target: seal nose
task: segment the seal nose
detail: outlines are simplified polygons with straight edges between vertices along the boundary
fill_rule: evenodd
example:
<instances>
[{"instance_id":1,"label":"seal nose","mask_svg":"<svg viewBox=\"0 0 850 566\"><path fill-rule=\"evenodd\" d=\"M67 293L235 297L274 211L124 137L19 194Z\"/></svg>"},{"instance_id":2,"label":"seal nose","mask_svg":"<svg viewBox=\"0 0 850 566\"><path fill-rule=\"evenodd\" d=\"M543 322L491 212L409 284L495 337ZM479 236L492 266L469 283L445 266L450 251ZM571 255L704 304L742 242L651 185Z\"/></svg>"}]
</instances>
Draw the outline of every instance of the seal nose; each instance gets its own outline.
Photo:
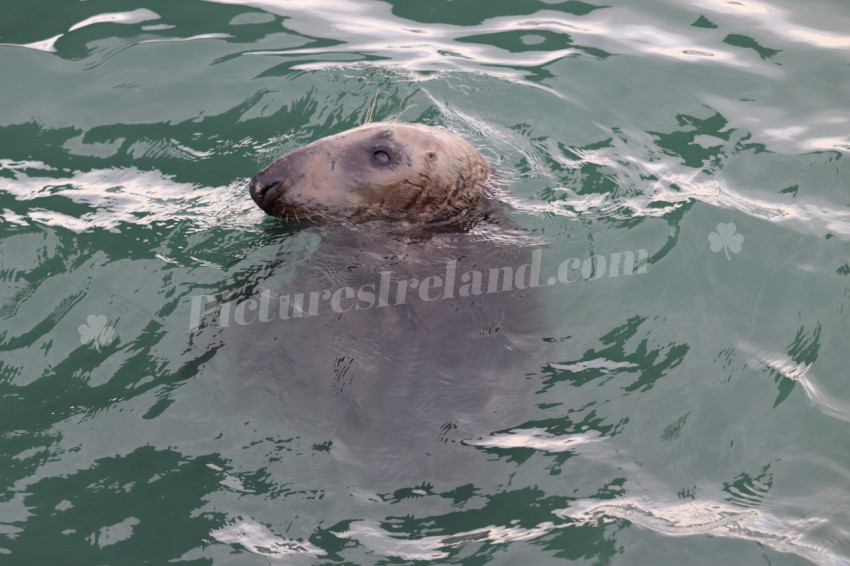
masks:
<instances>
[{"instance_id":1,"label":"seal nose","mask_svg":"<svg viewBox=\"0 0 850 566\"><path fill-rule=\"evenodd\" d=\"M249 187L250 193L256 204L268 214L275 215L277 210L281 207L281 200L286 197L286 193L293 185L295 181L299 176L298 160L290 153L278 159L255 175L251 180Z\"/></svg>"},{"instance_id":2,"label":"seal nose","mask_svg":"<svg viewBox=\"0 0 850 566\"><path fill-rule=\"evenodd\" d=\"M250 194L257 205L264 210L269 210L277 199L282 195L284 182L279 179L267 178L261 173L252 178L249 188Z\"/></svg>"}]
</instances>

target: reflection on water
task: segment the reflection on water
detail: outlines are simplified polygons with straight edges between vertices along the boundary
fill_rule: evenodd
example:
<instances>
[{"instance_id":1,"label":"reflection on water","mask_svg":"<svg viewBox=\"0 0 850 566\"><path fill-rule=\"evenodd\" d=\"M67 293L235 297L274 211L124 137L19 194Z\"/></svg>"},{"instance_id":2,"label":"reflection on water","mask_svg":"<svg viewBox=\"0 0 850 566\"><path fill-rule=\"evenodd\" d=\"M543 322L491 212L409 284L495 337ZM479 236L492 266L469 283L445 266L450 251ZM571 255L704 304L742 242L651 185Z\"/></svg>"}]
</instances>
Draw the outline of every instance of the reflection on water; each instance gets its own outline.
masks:
<instances>
[{"instance_id":1,"label":"reflection on water","mask_svg":"<svg viewBox=\"0 0 850 566\"><path fill-rule=\"evenodd\" d=\"M850 291L846 87L847 13L835 3L762 1L543 2L224 1L151 2L143 8L105 6L95 2L8 6L0 23L1 98L0 123L0 310L0 553L11 563L63 563L70 554L87 563L182 561L213 564L422 562L471 564L517 562L673 563L765 560L773 564L850 564L847 355ZM534 245L553 258L607 257L624 250L648 250L649 262L640 277L593 277L540 288L540 302L493 302L510 320L484 326L480 304L388 311L385 315L189 334L192 297L245 298L262 284L292 291L316 268L339 280L398 257L375 258L374 242L347 248L327 233L267 220L247 196L247 179L279 154L361 123L377 92L375 115L445 126L475 144L495 167L509 225L481 227L460 254L465 262ZM522 332L467 348L471 334L502 337L521 321Z\"/></svg>"},{"instance_id":2,"label":"reflection on water","mask_svg":"<svg viewBox=\"0 0 850 566\"><path fill-rule=\"evenodd\" d=\"M671 536L708 535L743 539L759 543L780 552L798 555L816 564L833 565L845 565L850 563L848 558L832 551L826 541L813 540L806 536L799 536L800 532L812 532L825 523L825 518L813 517L787 522L771 514L754 510L742 510L734 506L714 502L664 505L642 501L626 499L615 503L605 503L566 509L557 513L560 517L581 523L603 521L627 521L643 528Z\"/></svg>"}]
</instances>

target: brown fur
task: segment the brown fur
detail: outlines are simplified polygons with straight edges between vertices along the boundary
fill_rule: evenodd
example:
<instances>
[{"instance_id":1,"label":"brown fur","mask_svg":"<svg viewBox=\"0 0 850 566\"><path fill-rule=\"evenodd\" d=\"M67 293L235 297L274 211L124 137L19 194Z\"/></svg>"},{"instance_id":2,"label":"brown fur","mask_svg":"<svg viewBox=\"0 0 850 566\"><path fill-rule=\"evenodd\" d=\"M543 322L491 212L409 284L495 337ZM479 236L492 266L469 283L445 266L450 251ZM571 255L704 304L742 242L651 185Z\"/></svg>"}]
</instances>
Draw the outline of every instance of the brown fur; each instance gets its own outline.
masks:
<instances>
[{"instance_id":1,"label":"brown fur","mask_svg":"<svg viewBox=\"0 0 850 566\"><path fill-rule=\"evenodd\" d=\"M417 124L384 122L369 124L318 140L283 156L261 171L251 180L250 191L255 202L270 215L299 220L316 220L327 217L357 222L380 220L413 224L444 222L470 216L483 208L485 184L490 175L490 168L484 157L469 143L444 129Z\"/></svg>"}]
</instances>

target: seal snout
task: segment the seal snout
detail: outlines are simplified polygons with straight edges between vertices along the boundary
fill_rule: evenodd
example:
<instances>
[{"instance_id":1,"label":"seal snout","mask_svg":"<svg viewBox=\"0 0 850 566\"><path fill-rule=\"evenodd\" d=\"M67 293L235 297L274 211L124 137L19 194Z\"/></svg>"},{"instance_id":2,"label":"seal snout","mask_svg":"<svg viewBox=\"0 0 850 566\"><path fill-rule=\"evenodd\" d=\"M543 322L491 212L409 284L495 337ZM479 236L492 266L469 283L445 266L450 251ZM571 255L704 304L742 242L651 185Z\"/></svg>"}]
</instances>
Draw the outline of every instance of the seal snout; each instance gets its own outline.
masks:
<instances>
[{"instance_id":1,"label":"seal snout","mask_svg":"<svg viewBox=\"0 0 850 566\"><path fill-rule=\"evenodd\" d=\"M266 211L270 210L275 201L279 199L283 192L284 188L284 184L282 180L265 178L261 175L257 175L252 179L249 190L252 197L257 204L261 208Z\"/></svg>"},{"instance_id":2,"label":"seal snout","mask_svg":"<svg viewBox=\"0 0 850 566\"><path fill-rule=\"evenodd\" d=\"M260 208L272 215L276 214L275 209L280 207L280 203L286 192L293 184L293 172L288 159L282 158L275 162L252 178L249 188L250 193L253 199Z\"/></svg>"}]
</instances>

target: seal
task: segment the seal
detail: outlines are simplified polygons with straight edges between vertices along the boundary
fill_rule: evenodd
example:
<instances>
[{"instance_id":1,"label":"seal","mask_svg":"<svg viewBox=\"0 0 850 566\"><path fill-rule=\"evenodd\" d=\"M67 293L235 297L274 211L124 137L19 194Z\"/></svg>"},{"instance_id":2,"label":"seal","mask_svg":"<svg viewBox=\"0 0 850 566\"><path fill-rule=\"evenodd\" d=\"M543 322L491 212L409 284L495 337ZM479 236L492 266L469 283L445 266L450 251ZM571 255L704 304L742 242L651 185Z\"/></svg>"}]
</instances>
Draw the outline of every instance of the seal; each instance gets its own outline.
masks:
<instances>
[{"instance_id":1,"label":"seal","mask_svg":"<svg viewBox=\"0 0 850 566\"><path fill-rule=\"evenodd\" d=\"M250 180L250 194L264 212L297 224L257 252L255 263L233 277L225 304L204 307L203 319L192 343L208 345L200 363L212 378L232 383L234 401L252 419L275 419L282 434L311 439L307 446L332 444L336 462L369 469L353 472L353 477L385 477L392 485L467 484L471 465L489 466L489 456L465 442L523 423L540 383L537 377L546 360L545 313L541 299L537 245L501 211L489 163L471 144L441 128L403 123L373 123L321 139L283 155Z\"/></svg>"},{"instance_id":2,"label":"seal","mask_svg":"<svg viewBox=\"0 0 850 566\"><path fill-rule=\"evenodd\" d=\"M406 225L422 225L472 219L486 208L486 185L491 173L489 163L471 144L445 129L412 123L379 122L364 125L314 142L281 157L257 174L250 183L250 195L268 215L299 220L334 219L352 222L383 221Z\"/></svg>"}]
</instances>

